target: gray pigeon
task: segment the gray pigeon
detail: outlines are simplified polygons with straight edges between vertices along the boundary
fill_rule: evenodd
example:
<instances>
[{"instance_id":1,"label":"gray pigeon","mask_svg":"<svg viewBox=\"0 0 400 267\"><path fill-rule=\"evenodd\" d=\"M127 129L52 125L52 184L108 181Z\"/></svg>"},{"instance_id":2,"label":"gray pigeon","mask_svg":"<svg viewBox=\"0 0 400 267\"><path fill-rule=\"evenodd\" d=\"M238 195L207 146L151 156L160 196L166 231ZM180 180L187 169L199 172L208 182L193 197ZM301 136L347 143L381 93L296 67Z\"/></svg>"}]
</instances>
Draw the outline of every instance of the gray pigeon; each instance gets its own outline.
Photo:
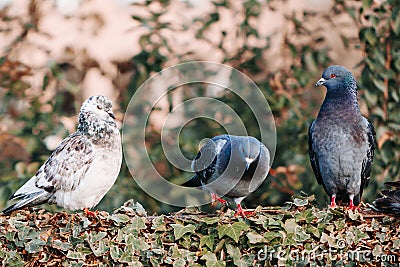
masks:
<instances>
[{"instance_id":1,"label":"gray pigeon","mask_svg":"<svg viewBox=\"0 0 400 267\"><path fill-rule=\"evenodd\" d=\"M392 190L385 189L380 192L383 194L383 197L376 199L373 203L376 208L380 211L387 213L400 213L400 181L395 181L397 182L388 182L384 184L386 185L394 187L396 188Z\"/></svg>"},{"instance_id":2,"label":"gray pigeon","mask_svg":"<svg viewBox=\"0 0 400 267\"><path fill-rule=\"evenodd\" d=\"M309 154L312 167L318 183L323 185L324 189L331 199L330 207L336 207L335 198L344 201L349 201L348 209L354 209L358 206L364 188L368 185L370 178L371 167L373 159L375 146L375 134L373 124L362 116L359 109L357 97L357 88L356 81L352 73L345 68L341 66L334 65L327 68L322 74L322 78L317 82L316 86L324 85L327 89L326 96L318 115L317 119L312 122L309 129Z\"/></svg>"},{"instance_id":3,"label":"gray pigeon","mask_svg":"<svg viewBox=\"0 0 400 267\"><path fill-rule=\"evenodd\" d=\"M120 133L114 120L111 101L103 96L92 96L84 102L80 110L78 130L63 140L45 163L40 168L35 175L13 194L10 199L18 198L20 200L2 212L6 214L15 210L44 203L54 204L71 210L84 209L86 214L92 214L87 209L96 206L113 185L119 173L122 161L122 153Z\"/></svg>"},{"instance_id":4,"label":"gray pigeon","mask_svg":"<svg viewBox=\"0 0 400 267\"><path fill-rule=\"evenodd\" d=\"M269 169L270 155L268 149L259 141L255 137L227 135L219 135L211 139L201 148L192 164L192 169L195 173L193 178L181 185L188 187L197 187L210 193L214 202L216 200L222 203L226 203L222 196L233 199L237 206L236 216L239 214L246 218L246 213L242 210L241 201L258 188L268 175Z\"/></svg>"}]
</instances>

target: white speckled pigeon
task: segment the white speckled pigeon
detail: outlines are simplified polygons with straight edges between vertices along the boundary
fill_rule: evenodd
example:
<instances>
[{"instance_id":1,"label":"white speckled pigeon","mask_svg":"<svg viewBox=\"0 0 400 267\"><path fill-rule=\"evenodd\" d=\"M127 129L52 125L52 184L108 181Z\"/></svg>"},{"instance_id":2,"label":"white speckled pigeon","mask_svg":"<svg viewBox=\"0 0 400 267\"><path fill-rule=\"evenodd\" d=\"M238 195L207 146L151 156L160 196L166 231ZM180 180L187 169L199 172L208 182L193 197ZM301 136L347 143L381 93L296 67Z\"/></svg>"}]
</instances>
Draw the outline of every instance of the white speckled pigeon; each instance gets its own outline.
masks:
<instances>
[{"instance_id":1,"label":"white speckled pigeon","mask_svg":"<svg viewBox=\"0 0 400 267\"><path fill-rule=\"evenodd\" d=\"M239 214L246 218L246 212L244 212L241 206L241 201L258 188L267 177L270 167L270 155L268 149L259 141L255 137L227 135L219 135L209 140L200 150L192 164L192 170L196 173L193 178L181 185L188 187L198 187L210 193L214 202L216 200L222 203L226 203L226 200L219 198L223 196L234 200L237 205L237 210L235 216Z\"/></svg>"},{"instance_id":2,"label":"white speckled pigeon","mask_svg":"<svg viewBox=\"0 0 400 267\"><path fill-rule=\"evenodd\" d=\"M94 213L87 210L98 204L115 182L119 173L122 161L122 151L120 134L114 119L111 100L101 95L91 97L84 102L80 110L78 130L63 140L45 163L40 168L35 175L13 194L10 199L19 198L19 201L4 210L5 214L24 207L38 205L44 203L54 204L72 210L83 209L87 215Z\"/></svg>"},{"instance_id":3,"label":"white speckled pigeon","mask_svg":"<svg viewBox=\"0 0 400 267\"><path fill-rule=\"evenodd\" d=\"M373 159L375 146L375 134L373 124L362 116L359 109L357 97L357 88L356 81L352 73L342 66L333 65L324 70L322 74L322 78L317 82L316 86L324 85L327 89L326 96L318 115L317 119L312 122L309 129L309 154L312 167L318 183L323 185L324 189L331 199L330 207L336 207L335 199L349 201L348 209L355 209L360 202L361 197L364 187L368 185L370 178L371 167Z\"/></svg>"},{"instance_id":4,"label":"white speckled pigeon","mask_svg":"<svg viewBox=\"0 0 400 267\"><path fill-rule=\"evenodd\" d=\"M396 188L392 190L385 189L380 192L383 194L383 197L376 199L373 203L376 208L380 211L388 213L400 213L400 181L395 181L397 182L389 182L385 183L385 185L392 186Z\"/></svg>"}]
</instances>

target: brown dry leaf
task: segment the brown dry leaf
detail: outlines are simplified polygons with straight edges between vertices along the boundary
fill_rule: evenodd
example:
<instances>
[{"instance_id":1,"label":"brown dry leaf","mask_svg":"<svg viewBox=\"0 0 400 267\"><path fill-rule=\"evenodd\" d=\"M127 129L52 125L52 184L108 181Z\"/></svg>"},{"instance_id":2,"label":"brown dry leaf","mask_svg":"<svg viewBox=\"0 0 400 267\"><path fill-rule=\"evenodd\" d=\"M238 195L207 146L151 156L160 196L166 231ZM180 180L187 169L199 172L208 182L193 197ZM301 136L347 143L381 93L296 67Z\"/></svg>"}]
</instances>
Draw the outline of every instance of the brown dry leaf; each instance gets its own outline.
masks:
<instances>
[{"instance_id":1,"label":"brown dry leaf","mask_svg":"<svg viewBox=\"0 0 400 267\"><path fill-rule=\"evenodd\" d=\"M377 143L378 144L378 148L381 149L384 143L389 140L393 138L391 137L394 137L394 133L387 131L385 132L384 132L382 136L379 139Z\"/></svg>"},{"instance_id":2,"label":"brown dry leaf","mask_svg":"<svg viewBox=\"0 0 400 267\"><path fill-rule=\"evenodd\" d=\"M30 156L26 150L25 151L26 143L23 139L22 139L10 134L6 133L0 133L0 161L11 158L28 162L30 158Z\"/></svg>"}]
</instances>

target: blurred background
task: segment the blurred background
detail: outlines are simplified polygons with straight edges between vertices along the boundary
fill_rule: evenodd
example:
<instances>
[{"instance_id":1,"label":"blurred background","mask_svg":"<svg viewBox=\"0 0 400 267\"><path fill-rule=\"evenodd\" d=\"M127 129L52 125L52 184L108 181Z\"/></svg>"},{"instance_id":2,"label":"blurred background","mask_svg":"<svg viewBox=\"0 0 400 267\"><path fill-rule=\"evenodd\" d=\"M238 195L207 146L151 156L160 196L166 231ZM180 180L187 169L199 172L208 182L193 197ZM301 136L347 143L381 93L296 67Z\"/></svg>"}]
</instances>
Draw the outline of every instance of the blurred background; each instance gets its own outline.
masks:
<instances>
[{"instance_id":1,"label":"blurred background","mask_svg":"<svg viewBox=\"0 0 400 267\"><path fill-rule=\"evenodd\" d=\"M316 181L309 162L307 143L308 127L317 114L325 93L325 88L314 88L324 68L332 64L344 65L353 72L359 83L360 111L375 124L377 144L371 182L363 197L365 203L374 200L384 186L382 182L400 179L400 2L396 0L373 1L313 0L272 0L260 1L208 0L202 1L186 0L135 1L91 0L16 0L0 2L0 209L4 208L10 195L35 173L65 136L75 131L80 105L89 95L102 94L111 98L114 102L117 118L121 127L127 105L135 92L143 82L162 69L180 63L195 60L207 60L226 64L245 73L260 87L272 110L277 128L277 146L273 167L277 173L274 177L270 176L259 189L244 201L245 207L280 205L303 192L309 195L315 194L319 204L324 208L328 203L328 198ZM160 105L148 125L146 144L154 164L159 172L173 182L180 183L192 175L172 167L166 159L160 144L160 132L165 118L173 107L188 97L177 92ZM116 184L96 208L111 211L129 199L140 202L150 213L162 213L178 210L152 199L139 188L124 163ZM185 134L181 136L180 143L188 157L195 157L200 139L224 133L224 129L211 120L198 119L185 126ZM243 102L227 93L215 95L236 110L245 123L249 134L258 137L259 133L250 110L243 108Z\"/></svg>"}]
</instances>

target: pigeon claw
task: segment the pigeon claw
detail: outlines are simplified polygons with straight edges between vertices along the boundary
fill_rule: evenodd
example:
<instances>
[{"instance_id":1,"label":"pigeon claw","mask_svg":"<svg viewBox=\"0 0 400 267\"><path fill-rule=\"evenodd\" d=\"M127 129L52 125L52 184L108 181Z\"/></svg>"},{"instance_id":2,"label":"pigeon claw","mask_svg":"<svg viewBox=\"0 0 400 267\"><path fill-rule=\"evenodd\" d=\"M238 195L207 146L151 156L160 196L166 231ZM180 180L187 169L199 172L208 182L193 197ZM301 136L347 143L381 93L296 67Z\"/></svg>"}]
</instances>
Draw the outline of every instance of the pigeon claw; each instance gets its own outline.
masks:
<instances>
[{"instance_id":1,"label":"pigeon claw","mask_svg":"<svg viewBox=\"0 0 400 267\"><path fill-rule=\"evenodd\" d=\"M90 211L88 208L84 208L83 211L86 217L96 217L98 215L98 211L97 210L94 212Z\"/></svg>"},{"instance_id":2,"label":"pigeon claw","mask_svg":"<svg viewBox=\"0 0 400 267\"><path fill-rule=\"evenodd\" d=\"M238 217L236 216L240 215L244 218L246 218L250 216L252 216L256 213L253 211L244 211L242 208L241 204L238 204L237 207L237 209L235 213L234 217Z\"/></svg>"}]
</instances>

